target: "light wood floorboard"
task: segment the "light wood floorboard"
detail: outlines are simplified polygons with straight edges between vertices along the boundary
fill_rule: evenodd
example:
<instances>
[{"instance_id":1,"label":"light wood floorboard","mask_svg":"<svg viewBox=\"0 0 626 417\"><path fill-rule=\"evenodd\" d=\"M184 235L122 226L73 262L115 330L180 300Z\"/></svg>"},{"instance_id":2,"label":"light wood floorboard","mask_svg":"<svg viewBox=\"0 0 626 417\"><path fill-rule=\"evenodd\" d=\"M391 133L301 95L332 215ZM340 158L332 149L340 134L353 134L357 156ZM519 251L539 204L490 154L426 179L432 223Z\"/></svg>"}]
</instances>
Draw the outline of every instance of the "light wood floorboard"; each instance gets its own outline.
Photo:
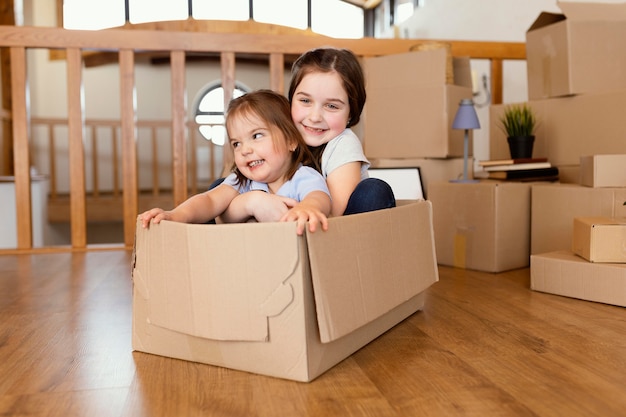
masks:
<instances>
[{"instance_id":1,"label":"light wood floorboard","mask_svg":"<svg viewBox=\"0 0 626 417\"><path fill-rule=\"evenodd\" d=\"M131 253L124 251L0 256L0 416L134 416L376 416L625 416L626 412L626 309L530 291L528 268L495 275L440 266L440 281L427 290L426 307L310 383L299 383L140 353L131 350Z\"/></svg>"}]
</instances>

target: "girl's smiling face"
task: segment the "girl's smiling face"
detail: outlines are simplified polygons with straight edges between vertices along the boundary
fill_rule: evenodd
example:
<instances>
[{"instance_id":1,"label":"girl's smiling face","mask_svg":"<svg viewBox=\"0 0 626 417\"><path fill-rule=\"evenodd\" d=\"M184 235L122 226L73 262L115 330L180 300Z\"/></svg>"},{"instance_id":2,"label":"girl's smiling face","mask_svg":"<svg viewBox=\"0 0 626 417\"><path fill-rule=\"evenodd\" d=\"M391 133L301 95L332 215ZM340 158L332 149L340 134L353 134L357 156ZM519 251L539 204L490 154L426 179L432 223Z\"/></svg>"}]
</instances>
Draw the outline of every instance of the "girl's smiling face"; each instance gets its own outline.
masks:
<instances>
[{"instance_id":1,"label":"girl's smiling face","mask_svg":"<svg viewBox=\"0 0 626 417\"><path fill-rule=\"evenodd\" d=\"M349 120L350 110L347 94L340 76L333 70L327 73L315 72L305 75L293 94L291 109L292 118L308 146L316 147L325 144L345 130Z\"/></svg>"},{"instance_id":2,"label":"girl's smiling face","mask_svg":"<svg viewBox=\"0 0 626 417\"><path fill-rule=\"evenodd\" d=\"M229 125L230 143L234 152L235 163L240 172L249 179L259 182L267 183L270 189L274 193L284 184L291 160L290 151L284 139L272 137L280 134L279 129L272 129L257 116L253 114L245 116L240 116ZM295 148L295 143L290 145Z\"/></svg>"}]
</instances>

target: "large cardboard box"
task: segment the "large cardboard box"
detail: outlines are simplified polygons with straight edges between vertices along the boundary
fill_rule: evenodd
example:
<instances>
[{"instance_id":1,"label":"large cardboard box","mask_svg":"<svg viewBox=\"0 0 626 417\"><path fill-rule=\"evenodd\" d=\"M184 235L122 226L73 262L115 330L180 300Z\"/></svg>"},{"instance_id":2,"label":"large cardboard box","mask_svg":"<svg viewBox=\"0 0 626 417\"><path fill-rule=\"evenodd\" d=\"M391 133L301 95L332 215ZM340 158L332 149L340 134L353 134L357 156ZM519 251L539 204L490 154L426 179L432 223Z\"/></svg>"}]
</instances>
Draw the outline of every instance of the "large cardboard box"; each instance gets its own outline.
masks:
<instances>
[{"instance_id":1,"label":"large cardboard box","mask_svg":"<svg viewBox=\"0 0 626 417\"><path fill-rule=\"evenodd\" d=\"M626 123L622 122L626 109L626 90L618 90L613 92L588 94L541 100L532 100L527 103L536 113L538 121L533 152L534 157L547 157L551 163L560 168L579 167L581 156L600 154L626 154ZM506 104L490 106L490 159L509 159L510 154L505 134L498 125ZM579 177L575 176L572 182L579 183Z\"/></svg>"},{"instance_id":2,"label":"large cardboard box","mask_svg":"<svg viewBox=\"0 0 626 417\"><path fill-rule=\"evenodd\" d=\"M532 188L531 217L531 254L535 254L560 250L571 250L573 225L574 217L593 217L597 216L610 217L626 217L626 188L591 188L576 184L534 184Z\"/></svg>"},{"instance_id":3,"label":"large cardboard box","mask_svg":"<svg viewBox=\"0 0 626 417\"><path fill-rule=\"evenodd\" d=\"M626 79L623 75L626 71L626 2L587 2L558 1L563 14L541 13L528 30L526 36L526 55L528 82L528 95L530 100L576 94L598 92L626 88Z\"/></svg>"},{"instance_id":4,"label":"large cardboard box","mask_svg":"<svg viewBox=\"0 0 626 417\"><path fill-rule=\"evenodd\" d=\"M619 219L604 217L578 217L574 219L573 229L572 248L573 252L591 262L618 263L626 263L626 218Z\"/></svg>"},{"instance_id":5,"label":"large cardboard box","mask_svg":"<svg viewBox=\"0 0 626 417\"><path fill-rule=\"evenodd\" d=\"M530 183L483 181L477 183L461 183L439 182L430 184L429 199L432 203L438 264L490 272L499 272L529 266L530 230L530 209L531 187Z\"/></svg>"},{"instance_id":6,"label":"large cardboard box","mask_svg":"<svg viewBox=\"0 0 626 417\"><path fill-rule=\"evenodd\" d=\"M567 250L531 255L530 267L531 279L531 289L534 290L574 298L620 306L626 306L626 264L602 264L589 262Z\"/></svg>"},{"instance_id":7,"label":"large cardboard box","mask_svg":"<svg viewBox=\"0 0 626 417\"><path fill-rule=\"evenodd\" d=\"M295 223L258 223L218 225L201 225L165 222L147 229L137 227L133 274L133 348L138 351L300 381L310 381L398 323L423 307L423 292L438 279L433 237L431 203L418 201L391 209L330 219L328 231L296 236Z\"/></svg>"},{"instance_id":8,"label":"large cardboard box","mask_svg":"<svg viewBox=\"0 0 626 417\"><path fill-rule=\"evenodd\" d=\"M626 154L616 154L612 155L591 155L580 157L580 184L591 187L626 187Z\"/></svg>"},{"instance_id":9,"label":"large cardboard box","mask_svg":"<svg viewBox=\"0 0 626 417\"><path fill-rule=\"evenodd\" d=\"M446 84L446 49L404 53L364 59L363 65L365 70L368 96L363 116L363 143L366 156L371 159L382 158L439 158L463 156L464 131L451 129L460 101L465 98L472 98L471 75L468 59L454 58L454 85ZM472 149L471 131L469 149Z\"/></svg>"}]
</instances>

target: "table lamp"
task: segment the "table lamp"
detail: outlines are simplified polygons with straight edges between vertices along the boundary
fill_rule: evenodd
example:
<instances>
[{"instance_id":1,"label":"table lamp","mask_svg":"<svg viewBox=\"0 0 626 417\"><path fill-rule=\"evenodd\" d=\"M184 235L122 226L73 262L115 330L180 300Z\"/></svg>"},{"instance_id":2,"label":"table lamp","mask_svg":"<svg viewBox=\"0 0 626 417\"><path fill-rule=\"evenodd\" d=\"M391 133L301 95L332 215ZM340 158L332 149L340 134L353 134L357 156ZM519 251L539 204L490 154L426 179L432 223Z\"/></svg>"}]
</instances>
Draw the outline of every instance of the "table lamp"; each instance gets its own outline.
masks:
<instances>
[{"instance_id":1,"label":"table lamp","mask_svg":"<svg viewBox=\"0 0 626 417\"><path fill-rule=\"evenodd\" d=\"M473 101L470 99L462 99L452 124L452 129L464 129L464 170L462 179L451 180L451 182L469 183L478 182L478 180L468 179L468 157L469 135L469 129L477 129L481 127L475 110Z\"/></svg>"}]
</instances>

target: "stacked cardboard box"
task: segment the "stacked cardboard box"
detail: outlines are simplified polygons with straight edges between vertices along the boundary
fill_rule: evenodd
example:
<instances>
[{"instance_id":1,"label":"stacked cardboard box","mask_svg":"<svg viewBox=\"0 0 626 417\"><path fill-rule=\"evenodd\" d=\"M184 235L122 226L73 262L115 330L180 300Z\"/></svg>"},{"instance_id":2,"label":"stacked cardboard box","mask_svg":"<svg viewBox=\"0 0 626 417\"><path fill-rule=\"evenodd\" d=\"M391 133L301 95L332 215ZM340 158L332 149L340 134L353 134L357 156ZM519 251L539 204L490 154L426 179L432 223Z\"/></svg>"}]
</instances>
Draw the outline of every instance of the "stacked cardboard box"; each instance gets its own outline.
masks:
<instances>
[{"instance_id":1,"label":"stacked cardboard box","mask_svg":"<svg viewBox=\"0 0 626 417\"><path fill-rule=\"evenodd\" d=\"M626 306L626 263L592 263L567 250L560 250L537 255L531 255L531 289L537 291L585 300L621 306Z\"/></svg>"},{"instance_id":2,"label":"stacked cardboard box","mask_svg":"<svg viewBox=\"0 0 626 417\"><path fill-rule=\"evenodd\" d=\"M616 181L611 172L619 173L625 169L626 155L612 155L608 158L595 155L581 158L581 181L592 186L576 184L535 185L532 190L531 259L531 289L587 300L626 306L626 182Z\"/></svg>"},{"instance_id":3,"label":"stacked cardboard box","mask_svg":"<svg viewBox=\"0 0 626 417\"><path fill-rule=\"evenodd\" d=\"M489 272L499 272L529 266L531 183L488 181L474 183L462 183L436 182L431 184L429 190L429 198L433 205L435 242L439 264Z\"/></svg>"},{"instance_id":4,"label":"stacked cardboard box","mask_svg":"<svg viewBox=\"0 0 626 417\"><path fill-rule=\"evenodd\" d=\"M598 217L617 218L626 217L626 154L620 155L592 155L580 157L580 175L577 183L567 184L535 184L532 188L531 211L531 253L535 254L570 248L572 239L572 222L577 217Z\"/></svg>"},{"instance_id":5,"label":"stacked cardboard box","mask_svg":"<svg viewBox=\"0 0 626 417\"><path fill-rule=\"evenodd\" d=\"M358 131L363 140L365 153L375 168L410 167L416 166L421 169L425 187L431 182L458 178L463 172L464 132L450 128L461 100L472 97L472 82L469 58L450 58L448 49L442 48L363 59L363 66L365 71L368 99ZM454 82L450 83L449 64L452 60ZM472 150L472 136L470 131L469 145L470 157ZM470 158L469 175L473 172Z\"/></svg>"},{"instance_id":6,"label":"stacked cardboard box","mask_svg":"<svg viewBox=\"0 0 626 417\"><path fill-rule=\"evenodd\" d=\"M539 124L536 134L534 156L547 158L560 169L561 182L579 183L579 156L598 154L626 154L626 125L621 121L626 111L626 79L623 75L626 71L626 2L600 3L585 3L560 0L558 4L564 14L542 13L528 30L526 40L529 105L536 111ZM497 105L490 108L490 158L497 159L509 156L505 135L497 126L505 105Z\"/></svg>"},{"instance_id":7,"label":"stacked cardboard box","mask_svg":"<svg viewBox=\"0 0 626 417\"><path fill-rule=\"evenodd\" d=\"M585 186L594 187L626 187L626 154L615 154L613 155L590 155L581 157L580 162L580 183Z\"/></svg>"},{"instance_id":8,"label":"stacked cardboard box","mask_svg":"<svg viewBox=\"0 0 626 417\"><path fill-rule=\"evenodd\" d=\"M462 130L453 130L451 126L461 99L472 98L472 85L469 59L454 58L454 84L446 84L446 74L447 52L444 48L435 50L404 53L364 59L363 64L366 76L367 102L363 117L363 140L366 156L371 159L386 158L442 158L463 156L464 134Z\"/></svg>"}]
</instances>

